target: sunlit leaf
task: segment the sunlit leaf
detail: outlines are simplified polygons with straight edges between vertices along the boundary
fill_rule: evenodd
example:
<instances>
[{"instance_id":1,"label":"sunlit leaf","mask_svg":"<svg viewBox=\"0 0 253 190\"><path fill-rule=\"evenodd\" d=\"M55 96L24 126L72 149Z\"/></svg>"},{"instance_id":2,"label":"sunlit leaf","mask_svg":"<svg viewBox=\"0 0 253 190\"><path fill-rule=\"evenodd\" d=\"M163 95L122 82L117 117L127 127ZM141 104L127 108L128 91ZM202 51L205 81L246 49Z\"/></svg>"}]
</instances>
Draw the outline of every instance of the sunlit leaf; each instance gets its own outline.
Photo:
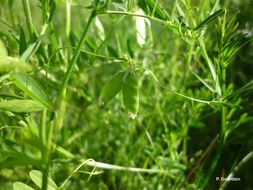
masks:
<instances>
[{"instance_id":1,"label":"sunlit leaf","mask_svg":"<svg viewBox=\"0 0 253 190\"><path fill-rule=\"evenodd\" d=\"M16 182L14 183L13 184L13 189L16 190L35 190L35 189L21 182Z\"/></svg>"},{"instance_id":2,"label":"sunlit leaf","mask_svg":"<svg viewBox=\"0 0 253 190\"><path fill-rule=\"evenodd\" d=\"M42 187L42 181L43 175L41 171L35 170L33 170L29 172L29 175L32 181L40 188ZM57 186L53 180L49 177L48 178L48 182L47 189L50 190L56 190L57 188Z\"/></svg>"}]
</instances>

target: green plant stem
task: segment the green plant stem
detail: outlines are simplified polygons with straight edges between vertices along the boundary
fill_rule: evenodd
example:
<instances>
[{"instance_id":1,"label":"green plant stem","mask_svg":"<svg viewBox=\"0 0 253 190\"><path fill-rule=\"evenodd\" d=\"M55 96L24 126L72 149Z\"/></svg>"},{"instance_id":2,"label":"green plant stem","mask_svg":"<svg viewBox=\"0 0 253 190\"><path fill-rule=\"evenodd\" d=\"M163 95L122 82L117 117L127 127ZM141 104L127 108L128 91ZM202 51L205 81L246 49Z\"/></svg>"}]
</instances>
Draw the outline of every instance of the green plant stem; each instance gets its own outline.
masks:
<instances>
[{"instance_id":1,"label":"green plant stem","mask_svg":"<svg viewBox=\"0 0 253 190\"><path fill-rule=\"evenodd\" d=\"M159 23L166 26L171 28L178 29L183 26L179 26L176 22L167 20L163 20L150 16L142 14L138 14L130 12L118 11L107 11L103 12L98 14L100 14L115 15L113 14L118 15L124 15L128 16L141 17L146 18Z\"/></svg>"},{"instance_id":2,"label":"green plant stem","mask_svg":"<svg viewBox=\"0 0 253 190\"><path fill-rule=\"evenodd\" d=\"M33 33L34 33L33 28L31 13L30 9L29 2L28 0L22 0L22 3L23 5L26 18L27 26L28 26L28 30L30 34L31 37Z\"/></svg>"},{"instance_id":3,"label":"green plant stem","mask_svg":"<svg viewBox=\"0 0 253 190\"><path fill-rule=\"evenodd\" d=\"M81 49L84 44L86 40L86 37L92 22L96 15L96 13L97 12L93 11L92 12L87 23L86 27L84 29L78 44L73 56L68 67L62 83L60 89L59 93L59 97L62 97L66 88L68 84L68 82L72 73L74 66L75 65L81 51Z\"/></svg>"},{"instance_id":4,"label":"green plant stem","mask_svg":"<svg viewBox=\"0 0 253 190\"><path fill-rule=\"evenodd\" d=\"M48 0L42 0L42 23L45 23L47 18L48 6Z\"/></svg>"},{"instance_id":5,"label":"green plant stem","mask_svg":"<svg viewBox=\"0 0 253 190\"><path fill-rule=\"evenodd\" d=\"M221 124L220 135L220 139L217 151L216 152L214 158L208 171L206 176L205 177L204 182L201 184L203 185L202 188L204 188L208 182L214 171L218 163L223 150L224 144L226 127L227 115L227 108L223 106L221 109ZM226 89L226 69L227 68L223 67L221 69L221 79L220 83L222 92L222 96L225 93ZM220 61L220 64L223 65L222 61Z\"/></svg>"},{"instance_id":6,"label":"green plant stem","mask_svg":"<svg viewBox=\"0 0 253 190\"><path fill-rule=\"evenodd\" d=\"M42 180L42 190L47 190L48 177L49 165L49 152L46 145L48 141L46 138L47 130L46 124L47 114L47 110L45 109L42 113L42 117L40 127L40 134L41 148L41 152L42 170L43 175Z\"/></svg>"},{"instance_id":7,"label":"green plant stem","mask_svg":"<svg viewBox=\"0 0 253 190\"><path fill-rule=\"evenodd\" d=\"M86 40L86 37L92 22L96 15L96 14L95 10L93 10L90 16L86 26L84 29L78 44L76 49L75 50L72 58L70 62L65 75L61 84L58 96L57 105L58 108L57 113L58 114L55 120L55 134L57 137L57 135L61 128L65 112L65 105L66 89L73 70L75 64L80 54L82 46L83 46Z\"/></svg>"},{"instance_id":8,"label":"green plant stem","mask_svg":"<svg viewBox=\"0 0 253 190\"><path fill-rule=\"evenodd\" d=\"M66 0L66 35L68 38L70 34L71 24L71 0Z\"/></svg>"},{"instance_id":9,"label":"green plant stem","mask_svg":"<svg viewBox=\"0 0 253 190\"><path fill-rule=\"evenodd\" d=\"M221 112L222 123L221 124L221 133L224 134L225 134L226 127L227 113L227 109L226 107L222 107ZM221 79L221 83L222 95L225 93L226 89L226 68L222 68L222 70L221 75L222 75Z\"/></svg>"},{"instance_id":10,"label":"green plant stem","mask_svg":"<svg viewBox=\"0 0 253 190\"><path fill-rule=\"evenodd\" d=\"M52 22L51 21L48 25L48 28L50 36L49 36L55 51L58 51L59 49L59 59L60 57L61 61L64 61L63 56L64 58L62 51L61 52L62 48L61 49L57 40L57 36L56 38L54 27Z\"/></svg>"},{"instance_id":11,"label":"green plant stem","mask_svg":"<svg viewBox=\"0 0 253 190\"><path fill-rule=\"evenodd\" d=\"M200 178L200 182L202 183L200 189L205 189L205 188L207 184L210 180L210 178L212 175L216 167L222 153L223 147L223 136L219 136L220 138L218 145L218 147L215 154L213 158L210 166L206 174L207 175L205 175Z\"/></svg>"},{"instance_id":12,"label":"green plant stem","mask_svg":"<svg viewBox=\"0 0 253 190\"><path fill-rule=\"evenodd\" d=\"M212 62L207 53L204 42L202 38L200 38L199 41L200 46L202 53L203 56L208 65L214 81L216 81L216 73Z\"/></svg>"}]
</instances>

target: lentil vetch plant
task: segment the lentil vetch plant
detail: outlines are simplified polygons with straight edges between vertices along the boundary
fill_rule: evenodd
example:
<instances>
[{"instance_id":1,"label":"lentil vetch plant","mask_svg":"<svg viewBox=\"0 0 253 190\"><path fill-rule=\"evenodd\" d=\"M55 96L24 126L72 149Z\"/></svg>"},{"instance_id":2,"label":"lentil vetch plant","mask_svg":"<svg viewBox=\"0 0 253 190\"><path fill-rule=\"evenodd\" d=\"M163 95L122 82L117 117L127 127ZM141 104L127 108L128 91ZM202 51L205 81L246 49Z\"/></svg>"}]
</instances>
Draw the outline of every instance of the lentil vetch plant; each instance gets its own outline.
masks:
<instances>
[{"instance_id":1,"label":"lentil vetch plant","mask_svg":"<svg viewBox=\"0 0 253 190\"><path fill-rule=\"evenodd\" d=\"M205 0L127 0L1 0L0 5L0 177L0 189L28 190L101 189L188 189L252 189L253 146L252 81L252 37L253 15L251 9L253 5L250 0Z\"/></svg>"}]
</instances>

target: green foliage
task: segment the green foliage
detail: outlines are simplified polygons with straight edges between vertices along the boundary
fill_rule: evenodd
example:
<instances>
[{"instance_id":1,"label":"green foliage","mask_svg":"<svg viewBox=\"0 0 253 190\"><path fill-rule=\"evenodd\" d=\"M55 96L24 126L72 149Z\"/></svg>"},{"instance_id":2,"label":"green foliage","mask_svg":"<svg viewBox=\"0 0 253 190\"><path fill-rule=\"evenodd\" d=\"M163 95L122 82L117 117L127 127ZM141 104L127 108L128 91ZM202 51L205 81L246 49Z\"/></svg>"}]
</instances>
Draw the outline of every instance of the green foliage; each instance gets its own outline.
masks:
<instances>
[{"instance_id":1,"label":"green foliage","mask_svg":"<svg viewBox=\"0 0 253 190\"><path fill-rule=\"evenodd\" d=\"M46 108L45 107L39 103L35 101L31 100L18 100L12 99L14 100L2 101L0 103L0 110L2 110L14 112L20 113L21 112L30 113L28 112L44 111L42 110Z\"/></svg>"},{"instance_id":2,"label":"green foliage","mask_svg":"<svg viewBox=\"0 0 253 190\"><path fill-rule=\"evenodd\" d=\"M253 18L249 0L240 1L196 0L148 0L144 1L102 0L89 1L85 0L2 0L0 5L0 189L28 190L35 189L47 190L82 189L217 189L252 189L252 169L248 166L252 161L253 134L252 89L252 34ZM214 177L240 177L240 182L217 182Z\"/></svg>"}]
</instances>

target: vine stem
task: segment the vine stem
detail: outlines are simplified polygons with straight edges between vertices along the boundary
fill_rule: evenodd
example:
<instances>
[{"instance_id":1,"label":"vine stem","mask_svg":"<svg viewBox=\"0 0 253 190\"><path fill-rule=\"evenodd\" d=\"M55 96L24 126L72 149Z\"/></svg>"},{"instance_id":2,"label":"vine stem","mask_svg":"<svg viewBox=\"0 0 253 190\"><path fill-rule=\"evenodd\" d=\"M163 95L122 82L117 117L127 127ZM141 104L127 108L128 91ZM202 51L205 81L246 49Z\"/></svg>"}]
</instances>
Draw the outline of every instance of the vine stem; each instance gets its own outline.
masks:
<instances>
[{"instance_id":1,"label":"vine stem","mask_svg":"<svg viewBox=\"0 0 253 190\"><path fill-rule=\"evenodd\" d=\"M96 13L97 12L93 11L92 12L87 23L86 27L84 29L78 44L73 56L68 67L62 83L60 89L59 93L59 97L62 97L66 88L71 75L73 70L74 66L75 65L81 51L81 49L84 44L86 40L86 37L92 22L96 15Z\"/></svg>"},{"instance_id":2,"label":"vine stem","mask_svg":"<svg viewBox=\"0 0 253 190\"><path fill-rule=\"evenodd\" d=\"M81 51L81 49L84 44L86 40L87 34L94 18L96 17L96 12L97 11L93 10L90 15L89 19L85 28L84 29L78 44L76 49L75 50L72 58L67 68L66 74L65 74L61 84L58 96L57 105L57 109L56 111L57 115L55 119L55 135L57 136L62 126L63 118L64 118L66 103L65 105L66 89L73 70L74 66L76 63Z\"/></svg>"}]
</instances>

